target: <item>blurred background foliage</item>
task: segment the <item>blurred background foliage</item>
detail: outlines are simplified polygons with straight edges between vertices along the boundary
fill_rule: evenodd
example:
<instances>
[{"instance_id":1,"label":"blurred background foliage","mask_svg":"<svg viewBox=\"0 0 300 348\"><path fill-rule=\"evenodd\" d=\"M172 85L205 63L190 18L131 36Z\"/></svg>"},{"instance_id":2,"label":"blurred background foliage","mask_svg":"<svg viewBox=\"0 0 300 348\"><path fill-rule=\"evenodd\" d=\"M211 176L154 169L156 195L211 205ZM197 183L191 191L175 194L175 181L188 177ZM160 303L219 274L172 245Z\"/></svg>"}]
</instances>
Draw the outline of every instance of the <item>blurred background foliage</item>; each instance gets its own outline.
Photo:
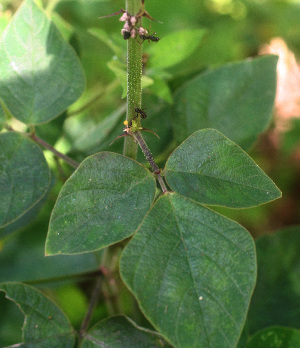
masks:
<instances>
[{"instance_id":1,"label":"blurred background foliage","mask_svg":"<svg viewBox=\"0 0 300 348\"><path fill-rule=\"evenodd\" d=\"M155 52L155 43L144 41L144 78L143 104L147 105L148 118L142 124L160 135L160 140L151 134L144 135L158 163L162 166L168 155L176 146L171 122L172 110L172 96L178 87L201 72L229 62L237 61L263 53L279 54L277 97L273 121L269 128L248 151L261 168L271 177L283 193L283 198L269 204L245 210L216 209L246 227L255 238L289 226L300 224L300 69L297 62L300 58L300 1L276 0L180 0L164 1L146 0L146 11L163 24L144 19L144 26L157 33L161 40L158 44L160 53ZM52 19L80 57L86 75L87 87L82 97L66 112L47 124L36 127L37 134L62 152L79 161L89 155L102 150L122 152L123 140L117 140L110 146L111 142L122 133L122 123L125 118L125 99L122 99L126 65L126 43L120 34L122 25L118 20L119 16L97 19L125 7L124 0L91 0L38 0L39 4L49 10L54 9ZM72 171L68 166L55 160L51 154L45 152L52 169L53 182L46 204L40 204L13 224L0 229L0 281L14 280L25 281L42 285L41 278L47 285L47 292L69 316L75 327L79 326L88 300L90 285L88 274L96 270L102 254L84 255L61 258L43 258L44 244L50 214L61 186ZM0 346L20 342L22 316L13 304L3 300L4 296L0 292L0 305L2 317L11 319L0 325ZM186 56L175 65L171 63L174 54L168 45L168 36L173 35L173 41L183 42L180 34L183 30L190 31L189 45L193 48L186 52ZM0 0L0 35L20 4L21 0ZM126 289L121 288L124 312L139 322L143 321L136 310L132 314L132 299ZM96 310L94 321L106 317L110 312L104 304ZM150 57L156 54L157 63L152 65ZM78 303L78 310L72 309L72 303ZM162 52L170 61L162 61ZM139 160L147 165L140 153ZM23 127L16 122L15 127Z\"/></svg>"}]
</instances>

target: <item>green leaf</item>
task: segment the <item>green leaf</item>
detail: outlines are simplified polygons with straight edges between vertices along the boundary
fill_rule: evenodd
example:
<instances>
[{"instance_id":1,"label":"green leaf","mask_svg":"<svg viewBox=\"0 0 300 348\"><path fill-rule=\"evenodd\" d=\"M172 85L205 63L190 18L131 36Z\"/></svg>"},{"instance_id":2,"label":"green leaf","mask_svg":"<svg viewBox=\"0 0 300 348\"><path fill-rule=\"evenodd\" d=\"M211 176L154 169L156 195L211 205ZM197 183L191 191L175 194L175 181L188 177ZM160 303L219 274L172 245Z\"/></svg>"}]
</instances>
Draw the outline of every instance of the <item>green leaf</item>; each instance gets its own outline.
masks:
<instances>
[{"instance_id":1,"label":"green leaf","mask_svg":"<svg viewBox=\"0 0 300 348\"><path fill-rule=\"evenodd\" d=\"M6 297L16 303L24 313L25 317L23 328L23 336L24 344L20 346L43 348L42 347L64 348L73 347L75 342L75 334L68 320L62 311L51 301L35 288L21 283L8 282L6 283L0 283L0 289L6 293Z\"/></svg>"},{"instance_id":2,"label":"green leaf","mask_svg":"<svg viewBox=\"0 0 300 348\"><path fill-rule=\"evenodd\" d=\"M300 226L293 226L259 238L256 242L257 253L258 271L257 283L251 303L248 318L249 330L252 334L259 330L272 325L280 325L285 326L300 327L300 317L299 313L300 303L300 275L299 271L300 259Z\"/></svg>"},{"instance_id":3,"label":"green leaf","mask_svg":"<svg viewBox=\"0 0 300 348\"><path fill-rule=\"evenodd\" d=\"M89 33L104 43L113 51L114 55L122 59L124 52L123 48L116 44L112 39L110 35L109 35L103 30L99 28L92 28L88 29L88 33Z\"/></svg>"},{"instance_id":4,"label":"green leaf","mask_svg":"<svg viewBox=\"0 0 300 348\"><path fill-rule=\"evenodd\" d=\"M234 208L249 207L255 206L281 197L281 193L272 181L242 149L216 130L206 129L194 133L185 141L172 153L167 162L165 168L165 177L170 187L175 191L183 195L191 198L201 203L212 205L220 205Z\"/></svg>"},{"instance_id":5,"label":"green leaf","mask_svg":"<svg viewBox=\"0 0 300 348\"><path fill-rule=\"evenodd\" d=\"M126 284L136 297L143 312L157 330L176 347L198 347L231 348L236 346L243 327L251 295L255 284L256 272L256 263L254 243L248 232L238 224L210 210L195 202L174 193L163 195L156 203L123 253L121 259L121 275Z\"/></svg>"},{"instance_id":6,"label":"green leaf","mask_svg":"<svg viewBox=\"0 0 300 348\"><path fill-rule=\"evenodd\" d=\"M173 104L173 99L172 94L170 88L166 82L161 78L158 76L152 76L154 77L153 81L154 81L153 85L150 86L150 89L160 98L166 101L167 103L172 104Z\"/></svg>"},{"instance_id":7,"label":"green leaf","mask_svg":"<svg viewBox=\"0 0 300 348\"><path fill-rule=\"evenodd\" d=\"M29 224L36 219L42 208L45 204L46 200L47 200L49 191L51 187L51 184L48 189L48 192L31 208L24 214L19 218L13 222L9 224L4 227L0 227L0 239L1 239L10 234L19 230L23 229ZM3 251L1 248L0 260L3 255ZM2 271L0 277L0 282L1 280L1 276L3 273L3 263L2 265ZM21 249L17 251L21 253ZM4 278L3 281L6 280L10 280ZM16 256L15 254L14 257ZM0 263L1 265L1 260Z\"/></svg>"},{"instance_id":8,"label":"green leaf","mask_svg":"<svg viewBox=\"0 0 300 348\"><path fill-rule=\"evenodd\" d=\"M0 226L2 227L14 221L31 209L45 194L50 184L50 174L48 166L42 151L33 141L16 133L4 133L0 135L0 201Z\"/></svg>"},{"instance_id":9,"label":"green leaf","mask_svg":"<svg viewBox=\"0 0 300 348\"><path fill-rule=\"evenodd\" d=\"M6 119L4 110L1 104L1 100L0 103L0 130L2 129Z\"/></svg>"},{"instance_id":10,"label":"green leaf","mask_svg":"<svg viewBox=\"0 0 300 348\"><path fill-rule=\"evenodd\" d=\"M277 56L265 56L236 63L228 64L217 69L200 75L184 85L177 92L174 97L174 107L173 111L174 119L174 128L177 141L180 142L184 140L195 131L204 128L214 128L218 130L245 149L250 147L257 138L258 134L265 130L271 118L276 89L276 72Z\"/></svg>"},{"instance_id":11,"label":"green leaf","mask_svg":"<svg viewBox=\"0 0 300 348\"><path fill-rule=\"evenodd\" d=\"M16 13L2 36L0 44L0 97L14 116L24 123L33 125L49 121L64 111L79 98L84 88L85 83L82 69L79 62L72 49L63 39L59 31L54 25L32 0L25 0Z\"/></svg>"},{"instance_id":12,"label":"green leaf","mask_svg":"<svg viewBox=\"0 0 300 348\"><path fill-rule=\"evenodd\" d=\"M103 347L116 348L152 348L171 347L167 344L166 344L159 334L147 329L139 327L126 317L118 316L101 321L86 333L82 342L81 348Z\"/></svg>"},{"instance_id":13,"label":"green leaf","mask_svg":"<svg viewBox=\"0 0 300 348\"><path fill-rule=\"evenodd\" d=\"M295 329L283 327L270 327L256 333L253 337L251 337L246 346L246 348L295 348L300 347L300 331Z\"/></svg>"},{"instance_id":14,"label":"green leaf","mask_svg":"<svg viewBox=\"0 0 300 348\"><path fill-rule=\"evenodd\" d=\"M68 136L72 138L72 148L76 151L88 152L90 150L101 144L107 140L109 136L113 133L114 129L119 125L118 130L120 134L121 130L120 124L122 124L121 119L125 120L126 104L123 104L122 106L115 110L98 123L93 120L89 120L85 117L81 118L68 118L65 123L64 127Z\"/></svg>"},{"instance_id":15,"label":"green leaf","mask_svg":"<svg viewBox=\"0 0 300 348\"><path fill-rule=\"evenodd\" d=\"M149 67L152 67L156 69L163 69L171 67L183 61L194 52L194 51L199 45L207 30L199 29L186 29L166 35L165 37L161 38L161 42L152 45L149 51L151 57L149 61Z\"/></svg>"},{"instance_id":16,"label":"green leaf","mask_svg":"<svg viewBox=\"0 0 300 348\"><path fill-rule=\"evenodd\" d=\"M2 242L0 241L1 246L0 259L1 270L0 275L0 281L36 281L53 279L68 277L98 270L98 266L97 259L99 261L101 250L98 255L90 253L75 255L58 255L54 257L45 257L45 243L48 221L41 218L33 224L19 233L15 234Z\"/></svg>"},{"instance_id":17,"label":"green leaf","mask_svg":"<svg viewBox=\"0 0 300 348\"><path fill-rule=\"evenodd\" d=\"M149 171L133 160L115 153L103 152L89 157L83 161L79 167L64 185L61 191L51 216L48 235L46 243L46 254L50 255L57 254L69 254L94 251L115 243L132 235L150 208L155 195L155 179Z\"/></svg>"}]
</instances>

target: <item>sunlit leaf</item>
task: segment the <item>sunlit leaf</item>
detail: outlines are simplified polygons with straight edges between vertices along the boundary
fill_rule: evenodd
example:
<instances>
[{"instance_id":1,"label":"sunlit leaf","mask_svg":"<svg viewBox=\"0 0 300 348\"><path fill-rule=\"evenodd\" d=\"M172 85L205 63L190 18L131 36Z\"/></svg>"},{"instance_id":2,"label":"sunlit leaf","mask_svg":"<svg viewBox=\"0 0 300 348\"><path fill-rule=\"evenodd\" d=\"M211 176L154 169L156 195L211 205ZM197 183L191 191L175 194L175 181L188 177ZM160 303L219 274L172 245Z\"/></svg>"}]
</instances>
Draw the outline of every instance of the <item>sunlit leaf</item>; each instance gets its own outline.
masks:
<instances>
[{"instance_id":1,"label":"sunlit leaf","mask_svg":"<svg viewBox=\"0 0 300 348\"><path fill-rule=\"evenodd\" d=\"M243 148L249 148L257 138L260 133L265 130L271 119L276 89L276 74L277 56L265 56L254 59L249 59L245 61L225 65L215 70L204 73L193 79L181 87L174 96L174 107L173 111L175 132L177 141L180 142L196 131L205 128L215 128L221 132Z\"/></svg>"},{"instance_id":2,"label":"sunlit leaf","mask_svg":"<svg viewBox=\"0 0 300 348\"><path fill-rule=\"evenodd\" d=\"M0 226L4 226L16 220L30 209L45 195L50 184L50 174L48 166L42 151L34 142L27 138L16 133L4 133L0 135L0 214Z\"/></svg>"},{"instance_id":3,"label":"sunlit leaf","mask_svg":"<svg viewBox=\"0 0 300 348\"><path fill-rule=\"evenodd\" d=\"M160 41L156 44L153 43L149 52L150 53L149 66L156 69L163 69L171 67L185 60L189 56L193 53L193 52L199 45L207 30L199 29L187 29L172 33L162 37Z\"/></svg>"},{"instance_id":4,"label":"sunlit leaf","mask_svg":"<svg viewBox=\"0 0 300 348\"><path fill-rule=\"evenodd\" d=\"M69 254L94 251L123 240L133 234L152 204L155 192L155 179L149 171L133 160L115 153L103 152L89 157L83 161L79 167L64 185L61 191L51 216L46 246L46 254L50 255L57 254Z\"/></svg>"},{"instance_id":5,"label":"sunlit leaf","mask_svg":"<svg viewBox=\"0 0 300 348\"><path fill-rule=\"evenodd\" d=\"M75 334L68 320L62 311L51 301L41 293L41 292L30 286L19 283L8 282L6 283L0 283L0 291L4 291L6 293L6 297L16 303L24 313L25 317L23 328L23 336L24 344L19 345L24 347L55 348L61 347L70 348L74 346L75 340Z\"/></svg>"},{"instance_id":6,"label":"sunlit leaf","mask_svg":"<svg viewBox=\"0 0 300 348\"><path fill-rule=\"evenodd\" d=\"M242 149L237 145L217 131L210 129L206 129L194 133L173 152L166 163L165 172L165 176L168 183L173 190L183 195L191 198L201 203L212 205L220 205L237 208L244 207L252 207L281 197L281 193L274 183Z\"/></svg>"},{"instance_id":7,"label":"sunlit leaf","mask_svg":"<svg viewBox=\"0 0 300 348\"><path fill-rule=\"evenodd\" d=\"M79 62L72 49L63 39L59 31L54 25L32 0L25 0L2 35L0 46L0 97L14 116L21 121L27 124L37 124L46 122L60 114L79 98L84 88L85 83L82 69Z\"/></svg>"},{"instance_id":8,"label":"sunlit leaf","mask_svg":"<svg viewBox=\"0 0 300 348\"><path fill-rule=\"evenodd\" d=\"M255 284L256 272L256 263L254 243L248 232L238 224L210 210L195 202L173 193L165 195L158 200L123 253L121 260L121 274L124 281L136 297L143 312L157 330L176 347L200 347L229 348L235 347L244 324L251 295Z\"/></svg>"}]
</instances>

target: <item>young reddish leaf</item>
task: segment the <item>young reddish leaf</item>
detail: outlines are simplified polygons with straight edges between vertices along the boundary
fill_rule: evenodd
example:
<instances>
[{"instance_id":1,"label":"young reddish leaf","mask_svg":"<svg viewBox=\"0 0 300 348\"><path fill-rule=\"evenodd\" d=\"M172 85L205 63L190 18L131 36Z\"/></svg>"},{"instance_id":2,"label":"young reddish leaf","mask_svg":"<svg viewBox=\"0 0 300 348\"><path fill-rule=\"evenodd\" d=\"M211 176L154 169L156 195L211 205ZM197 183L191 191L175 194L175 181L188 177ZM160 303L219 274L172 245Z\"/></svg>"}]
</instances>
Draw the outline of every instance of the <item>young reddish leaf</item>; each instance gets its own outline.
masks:
<instances>
[{"instance_id":1,"label":"young reddish leaf","mask_svg":"<svg viewBox=\"0 0 300 348\"><path fill-rule=\"evenodd\" d=\"M75 338L75 333L69 321L62 311L49 299L36 289L34 287L20 283L14 282L8 282L4 283L0 283L0 291L4 291L6 293L6 297L16 303L25 316L22 332L24 343L19 345L25 347L40 347L55 348L59 347L70 348L74 348Z\"/></svg>"},{"instance_id":2,"label":"young reddish leaf","mask_svg":"<svg viewBox=\"0 0 300 348\"><path fill-rule=\"evenodd\" d=\"M16 133L4 133L0 135L0 201L0 226L4 226L14 221L28 211L45 195L50 184L50 174L48 166L43 153L37 145L29 139Z\"/></svg>"},{"instance_id":3,"label":"young reddish leaf","mask_svg":"<svg viewBox=\"0 0 300 348\"><path fill-rule=\"evenodd\" d=\"M37 6L32 0L25 0L10 22L3 34L0 43L0 97L13 115L22 122L28 124L39 124L49 121L61 113L77 100L83 91L85 83L83 72L78 59L69 45L65 42L57 28Z\"/></svg>"},{"instance_id":4,"label":"young reddish leaf","mask_svg":"<svg viewBox=\"0 0 300 348\"><path fill-rule=\"evenodd\" d=\"M143 312L157 330L177 348L203 347L224 348L231 348L236 346L244 324L256 277L256 262L254 242L249 233L240 225L210 210L195 202L174 193L165 194L157 201L133 238L124 251L121 260L121 272L122 278L136 297Z\"/></svg>"},{"instance_id":5,"label":"young reddish leaf","mask_svg":"<svg viewBox=\"0 0 300 348\"><path fill-rule=\"evenodd\" d=\"M50 255L59 254L72 254L97 250L122 240L132 235L150 208L155 195L155 180L152 174L145 168L133 160L115 153L102 152L86 158L74 173L64 185L58 198L51 217L46 244L46 254Z\"/></svg>"},{"instance_id":6,"label":"young reddish leaf","mask_svg":"<svg viewBox=\"0 0 300 348\"><path fill-rule=\"evenodd\" d=\"M165 168L165 177L170 187L175 191L183 195L191 198L203 204L225 206L235 208L242 208L251 207L274 200L281 197L281 193L274 183L242 149L219 132L211 129L205 129L194 133L185 141L172 153L167 162Z\"/></svg>"}]
</instances>

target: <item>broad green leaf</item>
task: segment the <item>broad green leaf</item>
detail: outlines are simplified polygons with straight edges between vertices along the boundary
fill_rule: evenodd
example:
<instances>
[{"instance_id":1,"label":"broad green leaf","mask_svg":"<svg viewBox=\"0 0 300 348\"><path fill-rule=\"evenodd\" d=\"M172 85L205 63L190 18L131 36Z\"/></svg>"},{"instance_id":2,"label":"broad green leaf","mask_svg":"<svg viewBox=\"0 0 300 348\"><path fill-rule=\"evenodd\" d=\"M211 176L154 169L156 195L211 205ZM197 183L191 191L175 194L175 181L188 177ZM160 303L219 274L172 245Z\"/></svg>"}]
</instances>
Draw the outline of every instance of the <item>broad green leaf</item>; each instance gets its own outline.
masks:
<instances>
[{"instance_id":1,"label":"broad green leaf","mask_svg":"<svg viewBox=\"0 0 300 348\"><path fill-rule=\"evenodd\" d=\"M268 235L263 236L256 240L258 271L257 282L250 308L248 317L249 331L252 334L268 326L277 325L296 327L300 328L300 317L299 313L300 303L300 273L299 269L300 261L300 226L293 226Z\"/></svg>"},{"instance_id":2,"label":"broad green leaf","mask_svg":"<svg viewBox=\"0 0 300 348\"><path fill-rule=\"evenodd\" d=\"M0 278L0 282L9 281L37 281L59 277L62 279L65 277L96 271L98 267L97 261L101 256L101 254L90 253L74 255L58 255L54 257L45 257L45 242L48 222L45 218L41 217L27 228L20 232L1 242L0 263L1 267Z\"/></svg>"},{"instance_id":3,"label":"broad green leaf","mask_svg":"<svg viewBox=\"0 0 300 348\"><path fill-rule=\"evenodd\" d=\"M14 116L25 124L39 124L49 121L64 111L79 98L84 88L85 83L83 73L79 61L71 47L64 41L59 31L32 0L25 0L2 35L0 46L0 97Z\"/></svg>"},{"instance_id":4,"label":"broad green leaf","mask_svg":"<svg viewBox=\"0 0 300 348\"><path fill-rule=\"evenodd\" d=\"M276 71L277 57L271 55L225 65L213 71L210 71L200 75L184 85L178 90L174 97L174 107L173 111L174 121L174 128L177 141L180 142L184 140L190 135L197 130L205 128L214 128L218 130L245 149L250 147L257 138L260 133L265 130L271 118L276 89Z\"/></svg>"},{"instance_id":5,"label":"broad green leaf","mask_svg":"<svg viewBox=\"0 0 300 348\"><path fill-rule=\"evenodd\" d=\"M238 224L210 210L195 202L174 193L162 195L156 203L123 253L121 259L121 274L124 281L136 297L143 312L157 330L177 348L194 347L232 348L236 346L244 324L251 295L255 284L256 272L256 263L254 243L248 232Z\"/></svg>"},{"instance_id":6,"label":"broad green leaf","mask_svg":"<svg viewBox=\"0 0 300 348\"><path fill-rule=\"evenodd\" d=\"M1 239L10 234L19 230L26 228L27 225L34 221L37 216L40 212L46 201L47 200L49 191L51 187L51 183L50 185L48 191L37 203L24 214L19 218L13 222L3 227L0 227L0 239ZM6 278L1 279L1 275L3 275L3 263L0 262L1 265L2 263L2 267L0 277L0 281L8 280L10 279L4 279ZM3 250L1 248L0 260L3 254ZM18 251L21 252L21 250Z\"/></svg>"},{"instance_id":7,"label":"broad green leaf","mask_svg":"<svg viewBox=\"0 0 300 348\"><path fill-rule=\"evenodd\" d=\"M16 220L30 209L45 195L50 184L50 174L48 166L42 151L34 142L27 138L16 133L4 133L0 135L0 216L0 226L4 226Z\"/></svg>"},{"instance_id":8,"label":"broad green leaf","mask_svg":"<svg viewBox=\"0 0 300 348\"><path fill-rule=\"evenodd\" d=\"M165 168L165 177L170 187L175 191L183 195L191 198L201 203L212 205L220 205L234 208L249 207L255 206L281 197L281 193L274 183L242 149L216 130L206 129L194 133L185 141L172 153L167 162Z\"/></svg>"},{"instance_id":9,"label":"broad green leaf","mask_svg":"<svg viewBox=\"0 0 300 348\"><path fill-rule=\"evenodd\" d=\"M258 332L253 336L251 337L246 346L246 348L295 348L300 347L300 331L295 329L284 327L278 327L269 327L263 330Z\"/></svg>"},{"instance_id":10,"label":"broad green leaf","mask_svg":"<svg viewBox=\"0 0 300 348\"><path fill-rule=\"evenodd\" d=\"M4 291L6 293L6 297L16 303L24 314L25 318L23 328L23 336L24 344L19 345L25 347L52 348L64 348L73 347L75 342L75 334L68 320L64 314L51 300L46 297L39 291L33 287L21 283L11 282L7 282L5 283L0 283L0 291Z\"/></svg>"},{"instance_id":11,"label":"broad green leaf","mask_svg":"<svg viewBox=\"0 0 300 348\"><path fill-rule=\"evenodd\" d=\"M81 348L105 347L114 348L154 348L171 347L167 344L166 344L159 334L147 329L148 330L139 327L130 320L125 317L117 316L102 321L98 323L87 332L82 342Z\"/></svg>"},{"instance_id":12,"label":"broad green leaf","mask_svg":"<svg viewBox=\"0 0 300 348\"><path fill-rule=\"evenodd\" d=\"M206 31L202 29L186 29L166 35L165 37L161 38L161 41L156 44L153 43L149 52L151 56L149 60L149 67L157 69L163 69L171 67L183 61L194 52L194 51L199 45Z\"/></svg>"},{"instance_id":13,"label":"broad green leaf","mask_svg":"<svg viewBox=\"0 0 300 348\"><path fill-rule=\"evenodd\" d=\"M132 235L150 208L155 194L155 179L149 171L136 162L119 154L107 152L102 152L86 158L74 173L64 185L58 198L51 217L46 245L46 254L50 255L57 254L72 254L97 250L122 240Z\"/></svg>"}]
</instances>

